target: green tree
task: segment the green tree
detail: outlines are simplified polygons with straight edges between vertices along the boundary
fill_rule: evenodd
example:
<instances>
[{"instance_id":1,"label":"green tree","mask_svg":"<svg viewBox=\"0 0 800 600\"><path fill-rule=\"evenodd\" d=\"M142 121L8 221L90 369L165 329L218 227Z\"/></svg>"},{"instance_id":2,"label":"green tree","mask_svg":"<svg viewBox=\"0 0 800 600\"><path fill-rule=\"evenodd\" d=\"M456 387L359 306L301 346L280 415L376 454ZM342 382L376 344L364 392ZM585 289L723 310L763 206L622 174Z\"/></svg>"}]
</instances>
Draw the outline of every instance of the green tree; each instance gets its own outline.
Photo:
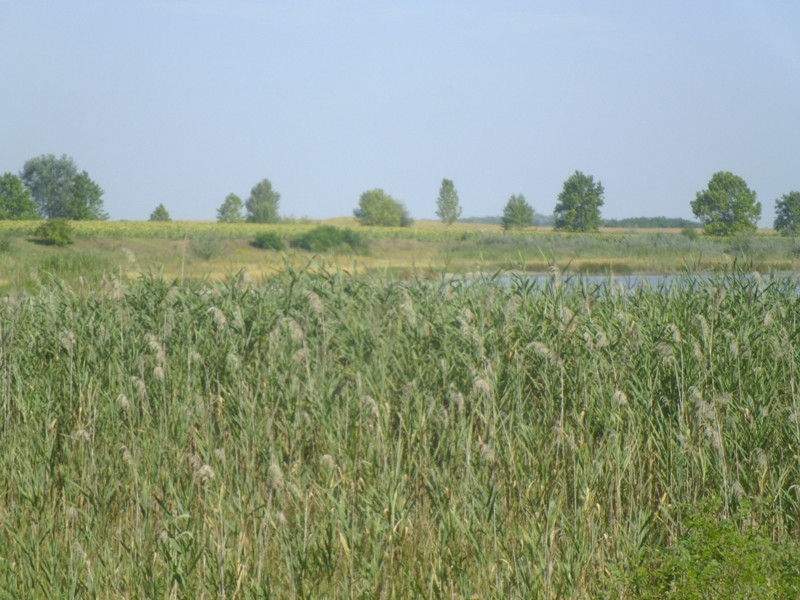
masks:
<instances>
[{"instance_id":1,"label":"green tree","mask_svg":"<svg viewBox=\"0 0 800 600\"><path fill-rule=\"evenodd\" d=\"M702 222L705 234L716 236L728 236L741 232L755 231L757 222L761 214L761 203L756 201L756 193L749 189L745 181L741 178L729 172L717 172L712 177L706 189L697 193L695 200L691 202L691 207L695 216Z\"/></svg>"},{"instance_id":2,"label":"green tree","mask_svg":"<svg viewBox=\"0 0 800 600\"><path fill-rule=\"evenodd\" d=\"M221 223L236 223L244 221L244 217L242 213L243 205L243 201L235 193L231 193L226 196L224 201L217 211L217 220Z\"/></svg>"},{"instance_id":3,"label":"green tree","mask_svg":"<svg viewBox=\"0 0 800 600\"><path fill-rule=\"evenodd\" d=\"M504 229L507 230L513 227L527 227L533 225L534 215L533 209L527 202L522 194L511 196L503 210L502 223Z\"/></svg>"},{"instance_id":4,"label":"green tree","mask_svg":"<svg viewBox=\"0 0 800 600\"><path fill-rule=\"evenodd\" d=\"M776 215L774 223L774 227L781 235L788 236L794 236L800 234L800 192L796 191L792 191L777 200L775 205Z\"/></svg>"},{"instance_id":5,"label":"green tree","mask_svg":"<svg viewBox=\"0 0 800 600\"><path fill-rule=\"evenodd\" d=\"M443 179L441 185L437 202L437 209L436 214L442 222L449 226L461 216L462 209L459 203L459 198L454 186L453 181L448 179Z\"/></svg>"},{"instance_id":6,"label":"green tree","mask_svg":"<svg viewBox=\"0 0 800 600\"><path fill-rule=\"evenodd\" d=\"M11 173L5 173L0 179L0 220L34 220L40 218L29 192L24 186L19 177Z\"/></svg>"},{"instance_id":7,"label":"green tree","mask_svg":"<svg viewBox=\"0 0 800 600\"><path fill-rule=\"evenodd\" d=\"M69 206L67 218L74 220L107 220L109 216L103 209L103 191L101 187L91 179L86 171L83 171L74 178L71 188L71 200Z\"/></svg>"},{"instance_id":8,"label":"green tree","mask_svg":"<svg viewBox=\"0 0 800 600\"><path fill-rule=\"evenodd\" d=\"M75 220L92 219L105 219L109 216L103 211L103 190L91 179L86 171L79 172L72 158L63 155L59 158L52 154L29 159L24 165L19 177L30 192L39 215L45 218L63 218Z\"/></svg>"},{"instance_id":9,"label":"green tree","mask_svg":"<svg viewBox=\"0 0 800 600\"><path fill-rule=\"evenodd\" d=\"M154 209L149 218L149 221L159 221L164 222L171 221L171 217L163 204L160 204Z\"/></svg>"},{"instance_id":10,"label":"green tree","mask_svg":"<svg viewBox=\"0 0 800 600\"><path fill-rule=\"evenodd\" d=\"M354 214L361 224L369 226L407 227L413 223L404 204L396 200L381 189L375 189L364 192L360 197L358 208L354 209Z\"/></svg>"},{"instance_id":11,"label":"green tree","mask_svg":"<svg viewBox=\"0 0 800 600\"><path fill-rule=\"evenodd\" d=\"M555 220L555 229L560 230L577 232L596 231L601 225L600 208L604 203L604 189L600 181L594 182L593 176L584 174L576 170L563 184L563 188L557 199L557 203L554 210Z\"/></svg>"},{"instance_id":12,"label":"green tree","mask_svg":"<svg viewBox=\"0 0 800 600\"><path fill-rule=\"evenodd\" d=\"M247 222L262 223L274 223L279 220L278 213L278 209L280 198L280 194L273 189L271 183L268 179L264 179L254 186L251 191L250 196L246 202L247 218Z\"/></svg>"}]
</instances>

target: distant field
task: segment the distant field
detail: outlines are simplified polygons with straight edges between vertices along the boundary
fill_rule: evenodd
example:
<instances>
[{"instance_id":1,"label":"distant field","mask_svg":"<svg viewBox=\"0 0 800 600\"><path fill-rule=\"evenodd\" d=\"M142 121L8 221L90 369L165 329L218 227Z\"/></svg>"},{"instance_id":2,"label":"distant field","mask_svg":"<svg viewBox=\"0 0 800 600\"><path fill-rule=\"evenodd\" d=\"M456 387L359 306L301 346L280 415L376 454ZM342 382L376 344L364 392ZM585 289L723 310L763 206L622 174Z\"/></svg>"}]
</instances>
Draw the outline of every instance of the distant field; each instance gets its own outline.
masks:
<instances>
[{"instance_id":1,"label":"distant field","mask_svg":"<svg viewBox=\"0 0 800 600\"><path fill-rule=\"evenodd\" d=\"M576 273L647 273L708 272L742 260L761 271L795 271L800 253L800 242L765 232L728 239L690 237L675 229L606 229L594 234L560 234L547 227L504 232L499 225L457 223L448 228L439 221L418 220L409 228L360 227L354 218L342 218L315 222L301 221L271 225L204 222L75 222L76 244L65 248L52 248L31 242L37 222L0 221L0 289L31 288L40 278L51 275L68 280L96 280L109 271L127 278L143 272L159 272L169 278L221 278L244 269L256 281L272 275L289 264L300 268L313 261L359 273L393 273L404 277L482 271L546 272L553 266ZM367 251L308 252L291 246L294 239L322 224L351 228L365 238ZM273 232L288 245L286 252L260 250L249 244L259 232Z\"/></svg>"}]
</instances>

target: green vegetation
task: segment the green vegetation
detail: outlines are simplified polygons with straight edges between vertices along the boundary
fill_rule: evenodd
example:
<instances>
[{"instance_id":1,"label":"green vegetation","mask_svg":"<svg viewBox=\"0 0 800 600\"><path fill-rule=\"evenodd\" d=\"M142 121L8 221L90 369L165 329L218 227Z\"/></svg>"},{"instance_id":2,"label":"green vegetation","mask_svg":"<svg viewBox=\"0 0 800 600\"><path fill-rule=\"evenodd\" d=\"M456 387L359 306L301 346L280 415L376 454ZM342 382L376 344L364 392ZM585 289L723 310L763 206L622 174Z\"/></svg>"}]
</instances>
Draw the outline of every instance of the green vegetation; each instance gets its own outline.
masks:
<instances>
[{"instance_id":1,"label":"green vegetation","mask_svg":"<svg viewBox=\"0 0 800 600\"><path fill-rule=\"evenodd\" d=\"M282 251L286 249L286 245L282 237L276 231L264 231L256 234L253 241L250 243L256 248L269 250Z\"/></svg>"},{"instance_id":2,"label":"green vegetation","mask_svg":"<svg viewBox=\"0 0 800 600\"><path fill-rule=\"evenodd\" d=\"M34 220L39 218L35 205L28 190L24 186L21 180L15 175L11 173L5 173L0 179L0 220Z\"/></svg>"},{"instance_id":3,"label":"green vegetation","mask_svg":"<svg viewBox=\"0 0 800 600\"><path fill-rule=\"evenodd\" d=\"M718 516L723 510L717 497L713 501L704 500L699 506L691 505L686 506L685 531L674 546L648 549L648 556L633 576L633 597L642 600L726 600L732 598L754 598L795 599L800 591L800 545L794 540L787 542L774 542L767 527L752 516L757 509L746 498L739 502L735 514L724 518Z\"/></svg>"},{"instance_id":4,"label":"green vegetation","mask_svg":"<svg viewBox=\"0 0 800 600\"><path fill-rule=\"evenodd\" d=\"M52 218L42 222L37 228L35 232L35 237L40 243L62 247L74 243L74 233L70 224L66 219L58 218Z\"/></svg>"},{"instance_id":5,"label":"green vegetation","mask_svg":"<svg viewBox=\"0 0 800 600\"><path fill-rule=\"evenodd\" d=\"M532 226L534 213L533 209L526 201L523 195L512 195L507 202L503 212L502 221L503 229L508 230L514 228L522 228Z\"/></svg>"},{"instance_id":6,"label":"green vegetation","mask_svg":"<svg viewBox=\"0 0 800 600\"><path fill-rule=\"evenodd\" d=\"M158 222L167 222L172 220L167 210L163 204L159 204L153 211L149 217L149 221Z\"/></svg>"},{"instance_id":7,"label":"green vegetation","mask_svg":"<svg viewBox=\"0 0 800 600\"><path fill-rule=\"evenodd\" d=\"M774 223L774 227L781 235L788 236L795 236L800 234L800 192L793 191L783 195L780 199L776 201L776 217Z\"/></svg>"},{"instance_id":8,"label":"green vegetation","mask_svg":"<svg viewBox=\"0 0 800 600\"><path fill-rule=\"evenodd\" d=\"M373 189L365 192L360 196L358 208L354 209L354 215L362 225L368 226L391 227L409 227L413 223L404 204L385 192L381 189Z\"/></svg>"},{"instance_id":9,"label":"green vegetation","mask_svg":"<svg viewBox=\"0 0 800 600\"><path fill-rule=\"evenodd\" d=\"M360 273L371 272L389 273L406 277L424 272L430 274L472 272L478 270L545 273L555 263L570 273L649 273L710 272L730 264L732 260L746 259L761 271L794 271L800 268L800 245L794 237L759 232L726 238L698 236L696 229L652 231L619 230L588 234L554 232L550 227L504 230L498 225L455 223L449 227L437 221L417 221L412 227L359 227L355 219L346 218L320 222L298 222L274 224L197 222L149 222L69 221L76 245L71 251L87 264L82 276L93 280L101 278L108 267L126 277L135 277L141 272L160 272L169 278L221 278L244 268L257 280L291 264L298 268L322 253L339 267ZM5 221L0 221L0 237L7 237L9 252L0 253L0 292L37 287L31 275L54 250L42 244L33 244L40 221ZM290 243L323 224L356 231L364 245L350 251L336 243L328 250L310 250ZM290 246L284 253L264 253L252 243L263 233ZM53 273L75 284L72 274Z\"/></svg>"},{"instance_id":10,"label":"green vegetation","mask_svg":"<svg viewBox=\"0 0 800 600\"><path fill-rule=\"evenodd\" d=\"M349 228L344 229L325 225L321 225L291 240L291 246L313 252L343 251L348 252L366 251L368 247L363 236Z\"/></svg>"},{"instance_id":11,"label":"green vegetation","mask_svg":"<svg viewBox=\"0 0 800 600\"><path fill-rule=\"evenodd\" d=\"M275 223L279 221L278 210L280 199L280 194L272 188L271 182L267 179L264 179L251 189L250 195L245 204L247 212L247 221L253 223Z\"/></svg>"},{"instance_id":12,"label":"green vegetation","mask_svg":"<svg viewBox=\"0 0 800 600\"><path fill-rule=\"evenodd\" d=\"M761 213L761 204L756 201L756 193L749 189L745 181L741 178L729 172L717 172L712 177L706 189L697 193L696 198L691 204L694 215L703 223L704 233L714 236L728 236L743 232L754 232Z\"/></svg>"},{"instance_id":13,"label":"green vegetation","mask_svg":"<svg viewBox=\"0 0 800 600\"><path fill-rule=\"evenodd\" d=\"M558 195L557 203L554 210L556 229L571 232L581 232L596 231L602 223L600 215L600 208L604 202L604 189L600 181L594 182L593 176L584 174L578 170L564 182L562 191Z\"/></svg>"},{"instance_id":14,"label":"green vegetation","mask_svg":"<svg viewBox=\"0 0 800 600\"><path fill-rule=\"evenodd\" d=\"M243 207L244 205L241 199L234 193L229 193L222 205L217 209L217 220L221 223L239 223L244 221L245 219L242 213Z\"/></svg>"},{"instance_id":15,"label":"green vegetation","mask_svg":"<svg viewBox=\"0 0 800 600\"><path fill-rule=\"evenodd\" d=\"M452 225L461 215L462 209L459 203L459 199L452 180L447 179L443 179L437 200L437 206L436 215L442 222L448 225Z\"/></svg>"},{"instance_id":16,"label":"green vegetation","mask_svg":"<svg viewBox=\"0 0 800 600\"><path fill-rule=\"evenodd\" d=\"M127 282L109 274L95 285L72 288L54 280L0 304L2 330L0 405L0 531L2 595L9 597L374 597L591 598L796 597L800 504L800 395L797 384L797 282L742 273L687 279L668 288L624 290L614 282L599 287L563 280L556 270L545 285L518 276L503 281L493 275L423 281L347 275L334 269L297 270L289 267L255 287L241 274L220 282L143 277Z\"/></svg>"},{"instance_id":17,"label":"green vegetation","mask_svg":"<svg viewBox=\"0 0 800 600\"><path fill-rule=\"evenodd\" d=\"M64 155L59 158L51 154L29 159L24 165L19 177L29 191L38 212L44 219L61 218L73 220L104 220L109 217L103 208L103 189L91 179L86 171L79 172L72 158Z\"/></svg>"}]
</instances>

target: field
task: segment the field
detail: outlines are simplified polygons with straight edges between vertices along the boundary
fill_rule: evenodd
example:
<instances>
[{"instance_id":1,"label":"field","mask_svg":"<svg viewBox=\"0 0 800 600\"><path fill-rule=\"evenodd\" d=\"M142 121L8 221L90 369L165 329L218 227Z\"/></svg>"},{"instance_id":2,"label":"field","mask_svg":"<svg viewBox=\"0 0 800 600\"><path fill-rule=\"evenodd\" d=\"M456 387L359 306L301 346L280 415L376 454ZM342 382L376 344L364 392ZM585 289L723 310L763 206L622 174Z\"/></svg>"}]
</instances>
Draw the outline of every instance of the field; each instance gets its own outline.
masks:
<instances>
[{"instance_id":1,"label":"field","mask_svg":"<svg viewBox=\"0 0 800 600\"><path fill-rule=\"evenodd\" d=\"M127 281L112 273L83 288L46 280L30 293L9 296L0 306L0 592L3 598L662 598L797 597L800 523L800 392L798 388L798 296L794 281L743 272L685 279L674 287L625 291L612 281L601 287L563 281L555 269L548 284L476 274L467 280L346 274L327 264L310 269L287 268L256 286L242 273L219 281L142 276Z\"/></svg>"},{"instance_id":2,"label":"field","mask_svg":"<svg viewBox=\"0 0 800 600\"><path fill-rule=\"evenodd\" d=\"M679 230L607 230L595 235L556 233L547 228L505 232L497 225L456 224L448 229L439 222L417 221L412 228L362 228L352 219L345 218L319 222L302 222L275 225L237 224L232 225L198 222L75 222L76 244L58 249L34 243L35 222L0 221L0 293L33 288L51 275L72 284L95 283L110 271L125 279L144 273L162 273L167 279L208 278L219 280L245 269L256 282L283 270L287 265L297 268L320 262L355 273L392 274L406 278L451 273L506 271L546 273L554 265L566 272L605 274L707 272L729 267L733 261L749 260L757 270L787 272L797 270L800 245L796 240L765 232L725 240L683 235ZM288 242L322 224L351 228L366 240L367 250L314 253L291 247L288 252L261 251L250 244L259 232L271 232Z\"/></svg>"}]
</instances>

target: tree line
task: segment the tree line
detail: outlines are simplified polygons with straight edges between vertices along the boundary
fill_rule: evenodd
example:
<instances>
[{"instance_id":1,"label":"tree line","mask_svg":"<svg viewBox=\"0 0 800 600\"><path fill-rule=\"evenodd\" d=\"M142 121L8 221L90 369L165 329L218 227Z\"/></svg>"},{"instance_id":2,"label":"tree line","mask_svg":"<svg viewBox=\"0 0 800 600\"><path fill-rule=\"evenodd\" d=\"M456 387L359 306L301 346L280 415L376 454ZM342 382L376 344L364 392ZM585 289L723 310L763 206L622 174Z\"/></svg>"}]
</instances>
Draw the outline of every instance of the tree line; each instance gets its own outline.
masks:
<instances>
[{"instance_id":1,"label":"tree line","mask_svg":"<svg viewBox=\"0 0 800 600\"><path fill-rule=\"evenodd\" d=\"M71 157L49 154L29 159L18 174L6 173L0 177L0 219L38 219L105 220L108 216L104 209L103 190L84 170L80 171ZM713 174L706 188L698 193L690 204L706 235L726 236L755 230L761 214L761 203L756 200L756 194L741 177L724 170ZM594 232L601 226L667 226L657 220L676 221L657 217L644 224L641 219L604 222L600 214L605 192L603 185L592 176L577 170L564 181L553 211L553 225L556 230L575 232ZM229 193L217 210L217 221L227 223L247 222L274 223L279 221L280 196L268 179L263 179L252 188L246 202L234 193ZM363 192L353 213L362 225L408 227L414 222L404 204L379 188ZM773 227L783 235L800 235L800 191L791 191L775 201L776 215ZM535 212L521 193L509 197L499 221L506 230L534 225ZM436 202L436 216L448 226L461 218L462 209L453 180L444 178ZM150 215L150 221L170 221L170 216L164 204L159 204ZM687 228L695 223L678 220Z\"/></svg>"}]
</instances>

